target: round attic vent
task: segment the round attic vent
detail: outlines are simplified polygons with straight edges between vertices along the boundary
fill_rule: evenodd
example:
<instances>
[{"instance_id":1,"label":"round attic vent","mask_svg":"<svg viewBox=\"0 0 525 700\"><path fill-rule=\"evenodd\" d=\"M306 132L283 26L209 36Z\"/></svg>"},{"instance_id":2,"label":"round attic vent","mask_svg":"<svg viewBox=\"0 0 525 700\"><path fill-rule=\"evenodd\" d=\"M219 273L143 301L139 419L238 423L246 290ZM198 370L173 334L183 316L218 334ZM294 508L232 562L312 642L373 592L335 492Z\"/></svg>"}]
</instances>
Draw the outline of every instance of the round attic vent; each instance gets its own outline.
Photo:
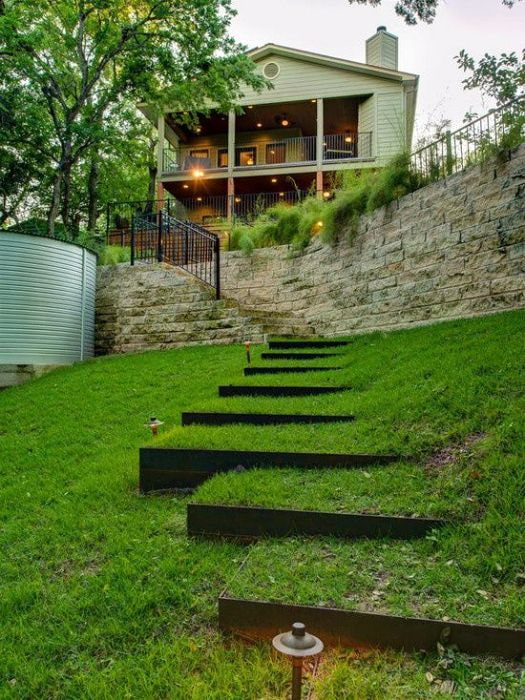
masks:
<instances>
[{"instance_id":1,"label":"round attic vent","mask_svg":"<svg viewBox=\"0 0 525 700\"><path fill-rule=\"evenodd\" d=\"M268 79L273 80L278 76L280 72L280 68L278 64L274 62L268 62L263 68L263 75Z\"/></svg>"}]
</instances>

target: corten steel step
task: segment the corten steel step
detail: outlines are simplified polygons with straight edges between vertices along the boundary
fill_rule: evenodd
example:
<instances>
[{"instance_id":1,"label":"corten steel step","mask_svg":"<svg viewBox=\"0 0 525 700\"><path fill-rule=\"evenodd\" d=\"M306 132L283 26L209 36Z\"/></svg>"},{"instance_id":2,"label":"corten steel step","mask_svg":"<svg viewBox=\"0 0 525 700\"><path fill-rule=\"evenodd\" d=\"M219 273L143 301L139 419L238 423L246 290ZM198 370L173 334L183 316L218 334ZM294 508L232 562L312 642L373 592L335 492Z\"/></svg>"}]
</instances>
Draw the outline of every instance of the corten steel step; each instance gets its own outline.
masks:
<instances>
[{"instance_id":1,"label":"corten steel step","mask_svg":"<svg viewBox=\"0 0 525 700\"><path fill-rule=\"evenodd\" d=\"M276 397L301 396L328 394L345 391L349 391L352 387L344 386L278 386L236 385L224 385L218 387L220 397L239 396L272 396Z\"/></svg>"},{"instance_id":2,"label":"corten steel step","mask_svg":"<svg viewBox=\"0 0 525 700\"><path fill-rule=\"evenodd\" d=\"M377 648L416 651L424 650L434 652L438 643L457 646L464 653L484 655L495 655L506 658L520 658L525 652L525 629L516 629L419 618L412 618L375 613L360 612L328 607L301 605L291 605L255 600L238 599L222 595L218 598L219 626L222 631L247 636L253 639L270 640L277 634L289 629L294 621L301 620L313 634L318 636L328 645L356 648Z\"/></svg>"},{"instance_id":3,"label":"corten steel step","mask_svg":"<svg viewBox=\"0 0 525 700\"><path fill-rule=\"evenodd\" d=\"M273 349L309 348L331 348L348 346L351 341L333 340L270 340L268 343L268 348Z\"/></svg>"},{"instance_id":4,"label":"corten steel step","mask_svg":"<svg viewBox=\"0 0 525 700\"><path fill-rule=\"evenodd\" d=\"M350 422L355 420L355 416L351 415L327 415L305 414L283 414L261 413L239 413L217 412L182 412L182 425L202 424L209 425L242 424L265 425L273 424L316 423L341 422Z\"/></svg>"},{"instance_id":5,"label":"corten steel step","mask_svg":"<svg viewBox=\"0 0 525 700\"><path fill-rule=\"evenodd\" d=\"M424 537L433 530L446 524L444 520L437 519L327 512L275 508L235 506L216 504L189 503L187 507L187 529L188 535L252 540L264 537L284 537L297 535L316 536L332 536L351 539L366 538L376 538L411 539Z\"/></svg>"},{"instance_id":6,"label":"corten steel step","mask_svg":"<svg viewBox=\"0 0 525 700\"><path fill-rule=\"evenodd\" d=\"M342 367L337 366L329 367L325 366L305 367L295 367L291 366L289 367L284 366L280 367L248 367L244 368L244 375L247 376L267 374L303 373L314 372L322 372L342 369Z\"/></svg>"},{"instance_id":7,"label":"corten steel step","mask_svg":"<svg viewBox=\"0 0 525 700\"><path fill-rule=\"evenodd\" d=\"M217 473L257 468L286 468L319 469L360 468L364 466L388 464L401 460L401 456L385 454L347 454L259 451L215 450L179 448L148 448L140 448L140 490L144 492L158 490L195 488Z\"/></svg>"},{"instance_id":8,"label":"corten steel step","mask_svg":"<svg viewBox=\"0 0 525 700\"><path fill-rule=\"evenodd\" d=\"M264 352L260 354L262 359L271 360L281 359L300 360L307 360L331 357L336 357L341 356L341 353L335 353L313 352L309 353L287 352Z\"/></svg>"}]
</instances>

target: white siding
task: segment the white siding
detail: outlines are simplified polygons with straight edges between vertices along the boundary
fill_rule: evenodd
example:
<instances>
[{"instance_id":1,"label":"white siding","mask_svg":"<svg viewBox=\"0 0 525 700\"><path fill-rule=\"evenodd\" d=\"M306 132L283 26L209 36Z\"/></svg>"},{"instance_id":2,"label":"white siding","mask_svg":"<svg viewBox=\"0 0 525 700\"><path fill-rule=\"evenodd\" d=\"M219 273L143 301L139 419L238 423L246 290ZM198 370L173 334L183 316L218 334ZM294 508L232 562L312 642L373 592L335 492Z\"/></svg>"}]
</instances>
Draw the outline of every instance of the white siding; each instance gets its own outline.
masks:
<instances>
[{"instance_id":1,"label":"white siding","mask_svg":"<svg viewBox=\"0 0 525 700\"><path fill-rule=\"evenodd\" d=\"M305 100L318 97L324 98L366 95L382 91L392 90L393 81L335 68L331 68L277 55L270 55L261 60L259 65L261 70L267 62L276 62L280 68L280 72L276 79L272 81L274 89L257 94L247 88L243 98L238 102L242 105L255 104L263 104Z\"/></svg>"},{"instance_id":2,"label":"white siding","mask_svg":"<svg viewBox=\"0 0 525 700\"><path fill-rule=\"evenodd\" d=\"M371 146L372 150L371 155L374 157L377 151L376 145L377 137L377 131L375 122L376 106L376 100L375 95L365 100L359 105L358 128L358 132L362 133L365 132L372 132L372 142Z\"/></svg>"},{"instance_id":3,"label":"white siding","mask_svg":"<svg viewBox=\"0 0 525 700\"><path fill-rule=\"evenodd\" d=\"M388 160L402 150L405 144L406 135L405 134L406 125L404 111L404 91L401 89L394 91L377 95L377 154L381 161Z\"/></svg>"}]
</instances>

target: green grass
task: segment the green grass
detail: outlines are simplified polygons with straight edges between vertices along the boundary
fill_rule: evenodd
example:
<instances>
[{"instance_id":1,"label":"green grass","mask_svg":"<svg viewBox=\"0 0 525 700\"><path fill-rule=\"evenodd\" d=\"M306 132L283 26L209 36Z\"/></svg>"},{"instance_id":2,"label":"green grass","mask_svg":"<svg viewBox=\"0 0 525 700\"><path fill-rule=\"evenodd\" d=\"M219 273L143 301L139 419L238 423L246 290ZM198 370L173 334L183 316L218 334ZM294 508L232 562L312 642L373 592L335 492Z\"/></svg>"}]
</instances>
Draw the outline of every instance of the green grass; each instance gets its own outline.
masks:
<instances>
[{"instance_id":1,"label":"green grass","mask_svg":"<svg viewBox=\"0 0 525 700\"><path fill-rule=\"evenodd\" d=\"M474 320L448 323L413 330L359 337L330 362L345 366L339 372L242 378L243 346L193 348L103 359L55 371L27 385L0 393L0 620L0 698L286 698L289 667L273 657L267 644L246 645L217 633L216 596L223 590L242 596L482 623L520 627L525 619L524 436L523 359L525 311ZM144 425L151 414L166 422L155 445L292 450L395 452L401 459L394 465L347 471L258 470L217 476L202 486L190 500L344 511L447 517L452 525L418 542L377 541L345 542L331 538L264 540L250 547L236 543L188 540L185 531L185 496L141 496L137 491L139 446L153 443ZM453 681L456 698L521 698L525 692L518 665L490 659L474 659L449 649L426 655L332 651L325 654L312 684L318 698L444 698ZM356 422L323 425L180 427L181 410L355 413ZM217 384L309 383L350 385L352 390L328 396L297 398L217 398ZM435 459L434 454L444 448L451 459ZM256 347L253 365L263 348Z\"/></svg>"}]
</instances>

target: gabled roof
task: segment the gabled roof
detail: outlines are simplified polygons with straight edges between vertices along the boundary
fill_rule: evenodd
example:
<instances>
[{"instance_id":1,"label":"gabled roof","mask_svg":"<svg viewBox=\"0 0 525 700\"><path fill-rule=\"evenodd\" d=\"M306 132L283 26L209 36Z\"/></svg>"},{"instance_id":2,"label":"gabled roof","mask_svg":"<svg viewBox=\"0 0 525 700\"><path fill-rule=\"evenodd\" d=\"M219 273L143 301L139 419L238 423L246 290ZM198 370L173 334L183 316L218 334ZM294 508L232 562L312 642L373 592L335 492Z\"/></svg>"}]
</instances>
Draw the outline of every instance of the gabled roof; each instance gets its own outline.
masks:
<instances>
[{"instance_id":1,"label":"gabled roof","mask_svg":"<svg viewBox=\"0 0 525 700\"><path fill-rule=\"evenodd\" d=\"M268 43L260 47L257 47L248 51L247 55L251 57L256 63L271 55L277 55L293 59L348 71L361 73L385 79L393 80L398 82L411 81L418 81L418 75L343 59L275 44Z\"/></svg>"}]
</instances>

